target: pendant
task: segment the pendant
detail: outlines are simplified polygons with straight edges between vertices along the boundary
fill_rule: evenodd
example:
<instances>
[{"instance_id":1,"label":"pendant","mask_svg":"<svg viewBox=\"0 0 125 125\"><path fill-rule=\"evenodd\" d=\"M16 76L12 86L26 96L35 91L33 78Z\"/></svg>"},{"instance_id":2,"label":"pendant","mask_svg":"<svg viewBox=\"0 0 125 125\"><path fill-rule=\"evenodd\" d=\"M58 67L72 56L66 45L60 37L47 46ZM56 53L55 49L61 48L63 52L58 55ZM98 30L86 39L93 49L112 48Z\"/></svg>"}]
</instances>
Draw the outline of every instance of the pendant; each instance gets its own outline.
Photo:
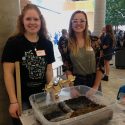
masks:
<instances>
[{"instance_id":1,"label":"pendant","mask_svg":"<svg viewBox=\"0 0 125 125\"><path fill-rule=\"evenodd\" d=\"M37 51L36 47L34 50Z\"/></svg>"}]
</instances>

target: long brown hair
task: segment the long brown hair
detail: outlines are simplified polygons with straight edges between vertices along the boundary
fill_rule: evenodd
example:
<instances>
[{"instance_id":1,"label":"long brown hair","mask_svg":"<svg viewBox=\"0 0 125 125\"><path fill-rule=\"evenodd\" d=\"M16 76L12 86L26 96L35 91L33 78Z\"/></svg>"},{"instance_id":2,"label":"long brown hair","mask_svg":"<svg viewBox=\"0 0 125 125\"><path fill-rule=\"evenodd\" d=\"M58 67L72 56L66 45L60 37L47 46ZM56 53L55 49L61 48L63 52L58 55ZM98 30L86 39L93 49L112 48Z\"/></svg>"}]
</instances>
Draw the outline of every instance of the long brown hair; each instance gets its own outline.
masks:
<instances>
[{"instance_id":1,"label":"long brown hair","mask_svg":"<svg viewBox=\"0 0 125 125\"><path fill-rule=\"evenodd\" d=\"M21 15L19 15L17 22L17 28L15 33L13 34L16 35L23 35L25 32L24 24L23 23L23 19L25 15L25 13L29 10L33 9L36 10L36 11L38 14L40 18L41 22L41 27L38 33L39 36L43 38L46 38L47 40L48 36L48 32L46 26L45 20L39 9L36 5L32 4L27 4L23 9L21 13Z\"/></svg>"},{"instance_id":2,"label":"long brown hair","mask_svg":"<svg viewBox=\"0 0 125 125\"><path fill-rule=\"evenodd\" d=\"M74 53L72 54L76 55L78 51L78 46L76 41L77 41L74 30L73 31L72 25L72 21L74 17L76 14L81 13L84 15L85 15L86 20L86 24L84 32L83 30L83 35L85 39L85 47L86 49L91 46L91 44L88 32L88 21L87 16L85 12L80 10L76 10L78 11L75 11L72 15L70 19L69 26L69 40L68 44L69 43L68 45L69 49Z\"/></svg>"},{"instance_id":3,"label":"long brown hair","mask_svg":"<svg viewBox=\"0 0 125 125\"><path fill-rule=\"evenodd\" d=\"M111 24L107 24L105 27L105 30L107 34L109 34L113 42L113 48L115 45L115 38L113 29Z\"/></svg>"}]
</instances>

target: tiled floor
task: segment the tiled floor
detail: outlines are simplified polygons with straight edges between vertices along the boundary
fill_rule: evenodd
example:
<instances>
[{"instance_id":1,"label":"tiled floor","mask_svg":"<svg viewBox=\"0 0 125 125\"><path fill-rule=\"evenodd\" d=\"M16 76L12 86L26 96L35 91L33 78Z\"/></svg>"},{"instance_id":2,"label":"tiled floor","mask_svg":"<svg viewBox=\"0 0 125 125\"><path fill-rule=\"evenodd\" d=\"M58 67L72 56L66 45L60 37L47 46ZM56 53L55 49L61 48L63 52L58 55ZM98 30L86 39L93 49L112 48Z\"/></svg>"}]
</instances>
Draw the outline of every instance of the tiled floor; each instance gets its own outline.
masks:
<instances>
[{"instance_id":1,"label":"tiled floor","mask_svg":"<svg viewBox=\"0 0 125 125\"><path fill-rule=\"evenodd\" d=\"M125 69L116 69L115 64L115 57L113 57L112 63L114 64L109 67L111 67L110 72L109 81L108 82L104 81L102 81L102 90L104 94L105 95L109 95L112 99L116 99L118 91L120 87L120 86L125 85Z\"/></svg>"}]
</instances>

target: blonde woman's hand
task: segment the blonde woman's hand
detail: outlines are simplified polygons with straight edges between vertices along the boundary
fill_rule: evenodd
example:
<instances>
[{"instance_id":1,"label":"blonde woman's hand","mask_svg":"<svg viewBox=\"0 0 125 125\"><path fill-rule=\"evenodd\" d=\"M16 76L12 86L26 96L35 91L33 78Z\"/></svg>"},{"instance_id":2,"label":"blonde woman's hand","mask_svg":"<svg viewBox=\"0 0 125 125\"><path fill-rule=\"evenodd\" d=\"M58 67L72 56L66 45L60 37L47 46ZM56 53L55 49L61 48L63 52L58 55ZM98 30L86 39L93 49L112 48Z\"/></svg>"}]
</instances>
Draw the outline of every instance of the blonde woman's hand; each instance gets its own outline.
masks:
<instances>
[{"instance_id":1,"label":"blonde woman's hand","mask_svg":"<svg viewBox=\"0 0 125 125\"><path fill-rule=\"evenodd\" d=\"M93 87L89 89L89 90L86 94L87 97L90 97L94 95L98 90L98 86L93 86Z\"/></svg>"},{"instance_id":2,"label":"blonde woman's hand","mask_svg":"<svg viewBox=\"0 0 125 125\"><path fill-rule=\"evenodd\" d=\"M88 97L90 97L94 95L94 94L98 91L92 88L86 93L87 98Z\"/></svg>"},{"instance_id":3,"label":"blonde woman's hand","mask_svg":"<svg viewBox=\"0 0 125 125\"><path fill-rule=\"evenodd\" d=\"M73 98L79 97L80 95L80 94L77 89L73 88L72 87L70 94L72 95L69 95Z\"/></svg>"},{"instance_id":4,"label":"blonde woman's hand","mask_svg":"<svg viewBox=\"0 0 125 125\"><path fill-rule=\"evenodd\" d=\"M17 103L11 103L9 107L9 111L10 115L14 118L19 118L20 114L18 101Z\"/></svg>"}]
</instances>

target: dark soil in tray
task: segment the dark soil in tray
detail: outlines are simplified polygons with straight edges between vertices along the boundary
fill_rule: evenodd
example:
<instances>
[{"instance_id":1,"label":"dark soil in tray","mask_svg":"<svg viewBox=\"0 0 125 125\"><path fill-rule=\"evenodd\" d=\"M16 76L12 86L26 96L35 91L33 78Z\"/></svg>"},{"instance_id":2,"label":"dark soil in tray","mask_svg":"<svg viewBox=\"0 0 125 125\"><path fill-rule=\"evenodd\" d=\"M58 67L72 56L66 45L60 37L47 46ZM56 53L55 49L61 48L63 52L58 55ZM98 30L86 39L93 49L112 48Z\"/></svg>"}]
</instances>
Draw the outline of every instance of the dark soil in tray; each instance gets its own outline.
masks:
<instances>
[{"instance_id":1,"label":"dark soil in tray","mask_svg":"<svg viewBox=\"0 0 125 125\"><path fill-rule=\"evenodd\" d=\"M50 113L48 113L44 115L47 120L50 120L61 116L65 114L60 110L55 110L57 111L54 111Z\"/></svg>"},{"instance_id":2,"label":"dark soil in tray","mask_svg":"<svg viewBox=\"0 0 125 125\"><path fill-rule=\"evenodd\" d=\"M58 121L62 119L68 119L65 117L67 113L72 112L70 116L68 117L70 118L85 114L99 109L105 107L105 105L103 105L97 104L84 96L80 96L80 97L67 100L66 100L63 102L61 102L57 104L51 105L45 108L44 111L44 116L46 119L52 121L50 120L56 119Z\"/></svg>"},{"instance_id":3,"label":"dark soil in tray","mask_svg":"<svg viewBox=\"0 0 125 125\"><path fill-rule=\"evenodd\" d=\"M76 116L85 114L99 109L105 107L105 105L101 105L97 104L84 96L80 96L80 97L67 100L65 102L70 108L74 110L74 111L71 116L71 117L75 117Z\"/></svg>"},{"instance_id":4,"label":"dark soil in tray","mask_svg":"<svg viewBox=\"0 0 125 125\"><path fill-rule=\"evenodd\" d=\"M65 116L66 114L70 112L70 108L66 106L64 102L62 102L52 105L49 106L45 108L44 115L47 120L51 120L57 118Z\"/></svg>"}]
</instances>

